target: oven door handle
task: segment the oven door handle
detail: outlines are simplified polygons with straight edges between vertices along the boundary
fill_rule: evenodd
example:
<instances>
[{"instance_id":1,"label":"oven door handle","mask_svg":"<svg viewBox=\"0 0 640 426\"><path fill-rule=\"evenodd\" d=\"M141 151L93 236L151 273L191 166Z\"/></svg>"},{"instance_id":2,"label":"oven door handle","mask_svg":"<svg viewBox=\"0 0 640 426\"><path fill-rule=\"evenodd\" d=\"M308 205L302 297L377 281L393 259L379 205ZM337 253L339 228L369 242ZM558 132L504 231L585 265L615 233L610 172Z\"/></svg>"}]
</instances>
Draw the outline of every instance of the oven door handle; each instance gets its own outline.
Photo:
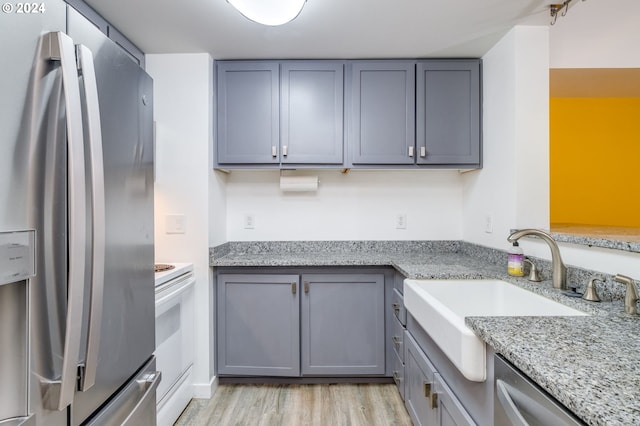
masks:
<instances>
[{"instance_id":1,"label":"oven door handle","mask_svg":"<svg viewBox=\"0 0 640 426\"><path fill-rule=\"evenodd\" d=\"M497 379L496 382L496 388L498 399L500 403L504 410L505 414L511 422L513 426L529 426L529 424L524 418L518 409L516 405L510 395L506 385L504 381Z\"/></svg>"},{"instance_id":2,"label":"oven door handle","mask_svg":"<svg viewBox=\"0 0 640 426\"><path fill-rule=\"evenodd\" d=\"M178 284L175 288L168 288L173 290L167 294L161 291L158 293L161 297L156 299L156 308L190 289L196 283L192 276L187 279L181 283L175 283Z\"/></svg>"}]
</instances>

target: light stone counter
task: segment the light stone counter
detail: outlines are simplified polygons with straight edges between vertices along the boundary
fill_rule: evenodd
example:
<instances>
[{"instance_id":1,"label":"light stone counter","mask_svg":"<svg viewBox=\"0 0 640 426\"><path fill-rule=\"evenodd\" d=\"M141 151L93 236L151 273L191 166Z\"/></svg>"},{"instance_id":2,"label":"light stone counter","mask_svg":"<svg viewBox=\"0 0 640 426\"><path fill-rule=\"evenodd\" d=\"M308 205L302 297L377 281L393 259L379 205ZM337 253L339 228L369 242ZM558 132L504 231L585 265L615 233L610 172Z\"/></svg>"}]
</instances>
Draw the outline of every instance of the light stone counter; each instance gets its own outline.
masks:
<instances>
[{"instance_id":1,"label":"light stone counter","mask_svg":"<svg viewBox=\"0 0 640 426\"><path fill-rule=\"evenodd\" d=\"M598 288L603 303L586 302L578 298L570 298L553 288L549 280L534 284L523 278L510 277L505 273L506 253L501 251L456 241L400 242L337 241L333 242L266 242L228 243L210 250L210 264L214 267L272 267L357 266L392 266L410 279L460 279L499 278L591 314L586 317L468 317L465 322L476 334L589 425L625 425L640 424L640 319L624 316L622 299L625 289L606 276L606 283ZM569 282L580 289L584 287L588 278L597 272L568 267ZM549 276L549 263L539 259L533 259L545 277Z\"/></svg>"}]
</instances>

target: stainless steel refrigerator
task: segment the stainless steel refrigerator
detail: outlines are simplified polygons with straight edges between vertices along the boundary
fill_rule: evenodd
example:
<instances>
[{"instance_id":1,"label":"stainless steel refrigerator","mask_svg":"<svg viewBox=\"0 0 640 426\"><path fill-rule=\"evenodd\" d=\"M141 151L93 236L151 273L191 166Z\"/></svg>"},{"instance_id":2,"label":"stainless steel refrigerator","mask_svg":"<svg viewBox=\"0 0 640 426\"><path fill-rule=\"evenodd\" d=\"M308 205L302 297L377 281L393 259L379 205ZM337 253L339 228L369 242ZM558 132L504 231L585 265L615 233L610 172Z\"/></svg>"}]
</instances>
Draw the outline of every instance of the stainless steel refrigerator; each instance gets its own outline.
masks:
<instances>
[{"instance_id":1,"label":"stainless steel refrigerator","mask_svg":"<svg viewBox=\"0 0 640 426\"><path fill-rule=\"evenodd\" d=\"M155 425L155 389L161 377L155 369L154 302L152 80L128 55L77 12L59 0L49 0L36 4L6 2L0 13L0 264L0 424L49 425Z\"/></svg>"}]
</instances>

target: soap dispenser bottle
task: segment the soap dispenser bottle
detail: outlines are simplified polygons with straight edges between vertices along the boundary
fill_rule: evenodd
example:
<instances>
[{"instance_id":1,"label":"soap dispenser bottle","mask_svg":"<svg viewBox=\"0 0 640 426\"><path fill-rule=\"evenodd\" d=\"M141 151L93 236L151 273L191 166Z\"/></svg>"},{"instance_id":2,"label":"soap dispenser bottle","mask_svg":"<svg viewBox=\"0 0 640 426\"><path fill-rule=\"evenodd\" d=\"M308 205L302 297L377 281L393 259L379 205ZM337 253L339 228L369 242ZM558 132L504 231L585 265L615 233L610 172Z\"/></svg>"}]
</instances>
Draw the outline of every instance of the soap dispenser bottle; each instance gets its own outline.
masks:
<instances>
[{"instance_id":1,"label":"soap dispenser bottle","mask_svg":"<svg viewBox=\"0 0 640 426\"><path fill-rule=\"evenodd\" d=\"M519 246L517 240L508 251L508 266L507 271L509 275L521 277L524 276L524 257L523 250Z\"/></svg>"}]
</instances>

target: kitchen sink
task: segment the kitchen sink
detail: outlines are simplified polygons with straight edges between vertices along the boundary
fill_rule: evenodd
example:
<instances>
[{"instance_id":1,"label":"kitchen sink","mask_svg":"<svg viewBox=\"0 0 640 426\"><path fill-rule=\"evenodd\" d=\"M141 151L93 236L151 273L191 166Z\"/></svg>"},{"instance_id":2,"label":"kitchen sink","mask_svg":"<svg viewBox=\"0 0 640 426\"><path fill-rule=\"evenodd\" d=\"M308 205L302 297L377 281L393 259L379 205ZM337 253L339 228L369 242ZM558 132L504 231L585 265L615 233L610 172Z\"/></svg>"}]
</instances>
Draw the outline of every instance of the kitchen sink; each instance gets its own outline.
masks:
<instances>
[{"instance_id":1,"label":"kitchen sink","mask_svg":"<svg viewBox=\"0 0 640 426\"><path fill-rule=\"evenodd\" d=\"M583 316L587 314L504 281L498 280L417 280L405 279L404 284L404 303L407 310L424 329L444 353L468 380L479 382L486 380L486 344L465 325L465 317L472 316Z\"/></svg>"}]
</instances>

